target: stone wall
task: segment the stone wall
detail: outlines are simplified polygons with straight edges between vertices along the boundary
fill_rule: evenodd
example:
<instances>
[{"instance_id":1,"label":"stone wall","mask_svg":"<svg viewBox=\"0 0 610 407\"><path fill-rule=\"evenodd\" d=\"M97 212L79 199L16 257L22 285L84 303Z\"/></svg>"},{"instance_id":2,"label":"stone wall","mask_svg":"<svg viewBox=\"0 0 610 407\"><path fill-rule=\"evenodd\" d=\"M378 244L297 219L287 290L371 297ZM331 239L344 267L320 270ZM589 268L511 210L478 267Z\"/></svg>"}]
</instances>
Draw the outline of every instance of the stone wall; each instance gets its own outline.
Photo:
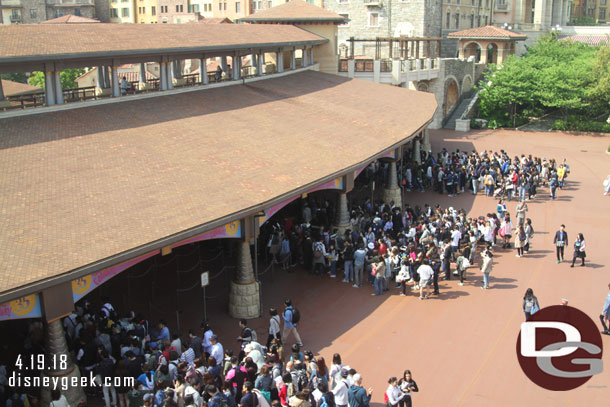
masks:
<instances>
[{"instance_id":1,"label":"stone wall","mask_svg":"<svg viewBox=\"0 0 610 407\"><path fill-rule=\"evenodd\" d=\"M22 22L25 24L35 24L43 22L47 19L46 14L46 5L45 0L21 0L22 8ZM34 10L35 16L32 16L32 10Z\"/></svg>"},{"instance_id":2,"label":"stone wall","mask_svg":"<svg viewBox=\"0 0 610 407\"><path fill-rule=\"evenodd\" d=\"M95 17L103 23L108 23L110 22L109 15L109 0L96 0L95 3Z\"/></svg>"}]
</instances>

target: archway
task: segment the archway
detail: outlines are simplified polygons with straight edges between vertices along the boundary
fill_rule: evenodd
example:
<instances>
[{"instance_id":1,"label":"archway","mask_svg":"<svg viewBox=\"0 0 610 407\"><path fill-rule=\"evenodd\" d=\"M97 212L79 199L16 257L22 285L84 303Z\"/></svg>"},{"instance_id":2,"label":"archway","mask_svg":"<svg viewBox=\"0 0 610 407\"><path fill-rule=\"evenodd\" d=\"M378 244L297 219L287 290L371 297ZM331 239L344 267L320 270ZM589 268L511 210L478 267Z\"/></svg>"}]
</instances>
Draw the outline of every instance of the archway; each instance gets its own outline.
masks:
<instances>
[{"instance_id":1,"label":"archway","mask_svg":"<svg viewBox=\"0 0 610 407\"><path fill-rule=\"evenodd\" d=\"M472 89L472 79L470 75L466 75L463 79L462 84L462 95L468 98Z\"/></svg>"},{"instance_id":2,"label":"archway","mask_svg":"<svg viewBox=\"0 0 610 407\"><path fill-rule=\"evenodd\" d=\"M427 92L429 91L429 87L428 83L424 82L419 82L417 86L417 89L418 91Z\"/></svg>"},{"instance_id":3,"label":"archway","mask_svg":"<svg viewBox=\"0 0 610 407\"><path fill-rule=\"evenodd\" d=\"M487 50L487 62L490 63L496 64L497 62L498 50L498 46L494 43L492 43L488 45Z\"/></svg>"},{"instance_id":4,"label":"archway","mask_svg":"<svg viewBox=\"0 0 610 407\"><path fill-rule=\"evenodd\" d=\"M455 79L449 78L447 81L446 85L444 109L445 115L448 115L456 106L458 102L459 98L459 87Z\"/></svg>"},{"instance_id":5,"label":"archway","mask_svg":"<svg viewBox=\"0 0 610 407\"><path fill-rule=\"evenodd\" d=\"M474 42L472 42L466 45L465 45L463 54L464 58L468 59L469 57L474 56L475 58L475 62L479 62L481 58L481 47L478 43Z\"/></svg>"}]
</instances>

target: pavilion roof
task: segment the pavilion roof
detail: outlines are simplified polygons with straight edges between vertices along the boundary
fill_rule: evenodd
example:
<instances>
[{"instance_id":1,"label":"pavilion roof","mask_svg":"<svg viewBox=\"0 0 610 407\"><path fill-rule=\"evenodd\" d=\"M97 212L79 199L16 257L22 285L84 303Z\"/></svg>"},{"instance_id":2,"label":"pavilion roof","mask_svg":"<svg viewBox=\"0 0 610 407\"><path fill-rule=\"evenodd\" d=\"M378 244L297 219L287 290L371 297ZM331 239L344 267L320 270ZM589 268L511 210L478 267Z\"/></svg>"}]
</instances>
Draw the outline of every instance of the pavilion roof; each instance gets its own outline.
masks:
<instances>
[{"instance_id":1,"label":"pavilion roof","mask_svg":"<svg viewBox=\"0 0 610 407\"><path fill-rule=\"evenodd\" d=\"M3 92L5 96L16 96L37 93L43 92L43 89L36 86L31 85L2 79L2 84Z\"/></svg>"},{"instance_id":2,"label":"pavilion roof","mask_svg":"<svg viewBox=\"0 0 610 407\"><path fill-rule=\"evenodd\" d=\"M345 17L302 0L293 0L286 3L270 8L261 10L249 16L239 19L242 22L252 22L256 23L265 22L273 22L277 23L282 22L286 23L291 22L299 22L334 23L341 24L347 21Z\"/></svg>"},{"instance_id":3,"label":"pavilion roof","mask_svg":"<svg viewBox=\"0 0 610 407\"><path fill-rule=\"evenodd\" d=\"M70 24L97 23L101 21L93 19L80 16L76 16L71 14L69 14L41 22L41 24Z\"/></svg>"},{"instance_id":4,"label":"pavilion roof","mask_svg":"<svg viewBox=\"0 0 610 407\"><path fill-rule=\"evenodd\" d=\"M258 212L352 171L394 149L418 132L431 120L438 103L432 94L311 71L230 86L120 101L80 108L0 118L0 206L2 210L0 221L0 262L4 271L0 280L0 302L10 299L117 264L119 258L148 252Z\"/></svg>"},{"instance_id":5,"label":"pavilion roof","mask_svg":"<svg viewBox=\"0 0 610 407\"><path fill-rule=\"evenodd\" d=\"M516 33L496 26L485 26L483 27L479 27L458 31L448 34L448 38L469 39L487 39L510 40L524 40L528 37L523 34Z\"/></svg>"}]
</instances>

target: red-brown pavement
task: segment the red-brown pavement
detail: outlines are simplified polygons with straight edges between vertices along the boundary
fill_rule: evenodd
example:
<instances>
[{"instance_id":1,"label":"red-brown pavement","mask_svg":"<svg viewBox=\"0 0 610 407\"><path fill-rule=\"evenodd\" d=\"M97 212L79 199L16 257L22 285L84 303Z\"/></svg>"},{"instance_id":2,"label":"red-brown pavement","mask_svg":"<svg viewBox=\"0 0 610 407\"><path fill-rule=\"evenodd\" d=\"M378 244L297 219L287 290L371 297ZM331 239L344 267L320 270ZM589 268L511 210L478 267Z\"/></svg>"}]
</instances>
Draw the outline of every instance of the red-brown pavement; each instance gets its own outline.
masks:
<instances>
[{"instance_id":1,"label":"red-brown pavement","mask_svg":"<svg viewBox=\"0 0 610 407\"><path fill-rule=\"evenodd\" d=\"M523 258L516 258L514 250L496 250L490 290L480 290L481 272L472 268L464 287L457 286L457 280L441 283L441 297L420 301L415 294L400 298L396 289L381 297L371 297L371 286L357 289L332 279L293 275L282 278L281 289L270 284L265 286L265 304L280 304L285 296L291 296L303 315L299 330L307 349L317 350L329 364L334 352L340 353L345 362L363 374L365 387L374 387L373 402L381 406L388 377L401 375L404 369L410 369L421 390L412 398L416 406L511 406L526 405L549 406L610 406L610 337L604 336L606 369L580 388L569 392L551 392L538 387L522 373L516 357L516 340L523 319L522 298L527 287L532 287L542 306L559 304L562 298L586 313L597 323L608 290L610 251L605 245L610 235L610 197L603 196L602 181L610 172L610 156L605 153L610 143L610 137L549 133L502 131L463 132L431 131L431 141L435 152L444 146L451 151L457 148L467 150L504 149L512 156L524 153L562 160L566 157L572 169L566 188L558 192L558 200L550 201L547 188L542 189L535 200L527 203L536 233L530 253ZM496 201L480 194L475 198L468 193L452 198L429 192L406 193L406 201L412 205L427 203L466 209L471 217L495 211ZM565 223L572 242L578 232L584 233L587 243L587 267L570 268L568 263L556 264L552 238L560 223ZM264 333L265 319L254 324ZM507 205L514 216L516 202ZM571 244L565 255L571 259Z\"/></svg>"},{"instance_id":2,"label":"red-brown pavement","mask_svg":"<svg viewBox=\"0 0 610 407\"><path fill-rule=\"evenodd\" d=\"M538 387L522 373L516 357L516 340L523 319L522 298L527 287L532 287L542 306L559 304L562 298L586 313L597 323L608 290L610 251L605 245L610 235L610 196L603 196L602 181L610 172L610 155L604 153L610 144L610 137L556 133L540 133L490 130L462 133L442 130L430 132L435 153L441 148L471 150L505 150L512 156L523 153L561 160L566 157L572 169L565 189L558 191L558 200L550 201L547 187L540 190L536 199L528 204L535 231L530 253L523 258L516 258L514 250L496 250L490 290L480 290L481 272L471 267L464 287L457 286L457 280L441 283L441 295L421 302L414 293L402 298L396 289L381 297L371 297L372 287L355 288L340 282L342 278L314 277L299 271L289 274L276 270L272 279L270 273L263 276L263 308L281 307L285 298L291 297L303 315L299 330L307 349L324 356L329 366L334 352L340 353L344 361L363 375L365 387L374 387L372 403L381 407L389 376L402 376L403 369L411 369L421 391L413 396L415 406L610 406L610 336L603 336L605 370L580 388L567 392L551 392ZM475 197L468 193L452 198L430 192L411 192L406 194L406 202L412 205L435 204L463 208L473 217L495 211L496 201L480 194ZM552 238L561 223L565 223L570 239L570 246L566 248L566 257L571 258L571 243L578 232L584 233L587 244L587 267L570 268L568 262L556 264ZM227 316L224 304L217 300L208 302L208 314L224 345L236 350L237 322ZM183 296L183 304L196 304L183 314L183 325L197 326L202 317L201 294L194 291L190 296ZM250 322L264 343L268 316ZM507 203L508 209L514 216L516 202ZM171 310L173 294L168 294L167 310Z\"/></svg>"}]
</instances>

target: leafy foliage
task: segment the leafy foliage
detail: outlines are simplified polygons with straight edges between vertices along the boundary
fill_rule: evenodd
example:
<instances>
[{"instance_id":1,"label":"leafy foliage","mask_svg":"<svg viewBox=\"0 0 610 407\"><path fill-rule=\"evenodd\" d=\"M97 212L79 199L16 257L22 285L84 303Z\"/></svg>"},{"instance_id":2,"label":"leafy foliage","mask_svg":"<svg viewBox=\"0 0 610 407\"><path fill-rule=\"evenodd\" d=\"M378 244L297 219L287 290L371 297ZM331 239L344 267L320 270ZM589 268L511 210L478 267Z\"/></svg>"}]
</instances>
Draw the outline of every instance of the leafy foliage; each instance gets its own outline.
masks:
<instances>
[{"instance_id":1,"label":"leafy foliage","mask_svg":"<svg viewBox=\"0 0 610 407\"><path fill-rule=\"evenodd\" d=\"M25 74L23 73L6 73L0 75L1 79L8 80L15 82L23 83L27 83L27 78Z\"/></svg>"},{"instance_id":2,"label":"leafy foliage","mask_svg":"<svg viewBox=\"0 0 610 407\"><path fill-rule=\"evenodd\" d=\"M532 117L537 117L553 112L560 112L565 122L569 114L594 117L607 110L610 102L610 51L607 46L601 49L570 41L560 41L552 36L542 38L535 46L528 49L528 53L520 58L509 57L502 66L491 65L483 83L479 88L479 111L481 116L489 121L489 126L514 127L526 122Z\"/></svg>"},{"instance_id":3,"label":"leafy foliage","mask_svg":"<svg viewBox=\"0 0 610 407\"><path fill-rule=\"evenodd\" d=\"M60 73L60 77L62 89L76 88L77 86L75 79L85 73L85 70L81 68L71 68L69 69L65 69ZM29 79L29 84L43 88L45 87L45 79L44 72L36 71L32 73Z\"/></svg>"}]
</instances>

